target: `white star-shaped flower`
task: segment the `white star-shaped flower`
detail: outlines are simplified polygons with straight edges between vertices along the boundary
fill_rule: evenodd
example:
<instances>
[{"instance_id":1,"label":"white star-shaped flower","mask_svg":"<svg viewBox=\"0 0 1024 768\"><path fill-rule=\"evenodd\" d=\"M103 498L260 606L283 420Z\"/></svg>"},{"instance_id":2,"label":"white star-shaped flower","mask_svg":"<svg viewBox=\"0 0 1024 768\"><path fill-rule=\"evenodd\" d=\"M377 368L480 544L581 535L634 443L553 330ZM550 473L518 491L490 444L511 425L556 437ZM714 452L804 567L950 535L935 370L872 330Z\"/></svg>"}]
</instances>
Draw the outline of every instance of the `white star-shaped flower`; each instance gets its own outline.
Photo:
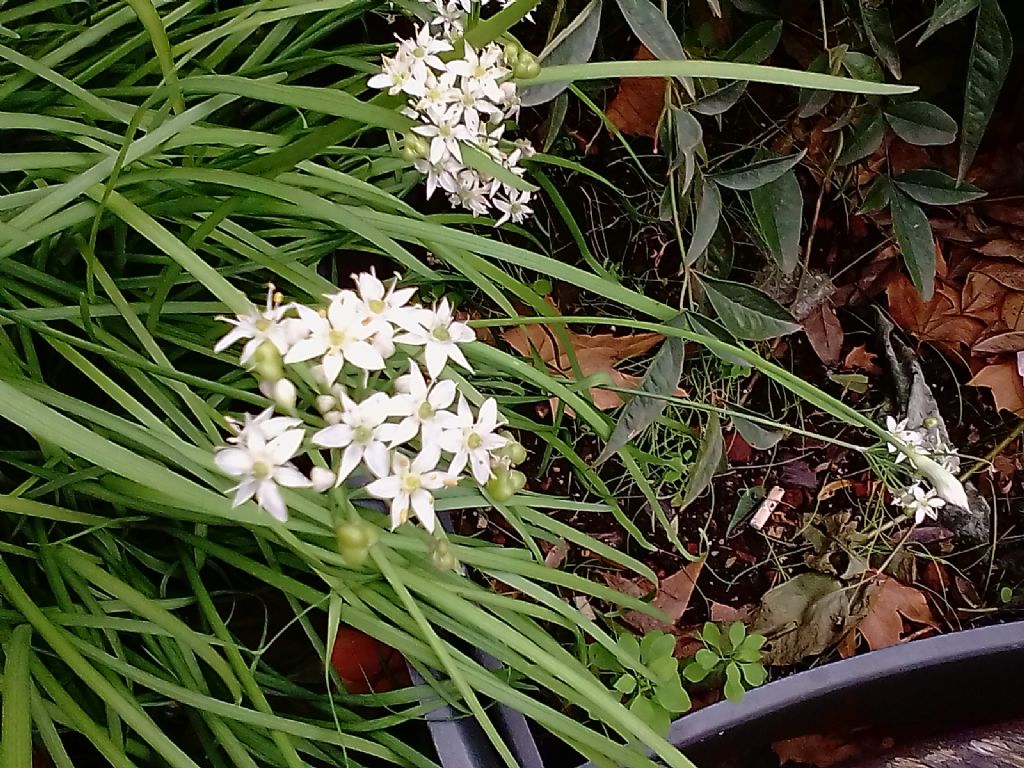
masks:
<instances>
[{"instance_id":1,"label":"white star-shaped flower","mask_svg":"<svg viewBox=\"0 0 1024 768\"><path fill-rule=\"evenodd\" d=\"M344 448L339 468L336 474L336 486L345 480L360 462L364 461L372 473L380 478L388 472L389 443L393 426L385 423L390 413L390 399L388 395L378 392L359 403L353 401L346 394L341 394L340 421L317 432L311 439L316 446L327 448Z\"/></svg>"},{"instance_id":2,"label":"white star-shaped flower","mask_svg":"<svg viewBox=\"0 0 1024 768\"><path fill-rule=\"evenodd\" d=\"M457 393L455 382L447 379L438 380L432 383L426 381L420 369L414 361L410 361L410 372L396 379L395 388L398 393L391 400L391 415L403 418L392 430L391 447L408 442L419 434L421 438L421 448L424 453L439 453L441 432L452 414L446 410L451 406Z\"/></svg>"},{"instance_id":3,"label":"white star-shaped flower","mask_svg":"<svg viewBox=\"0 0 1024 768\"><path fill-rule=\"evenodd\" d=\"M914 514L915 524L920 524L925 518L938 519L938 510L945 506L946 501L938 495L935 490L925 491L920 484L915 484L908 487L901 496L896 499L896 503L903 508L909 514Z\"/></svg>"},{"instance_id":4,"label":"white star-shaped flower","mask_svg":"<svg viewBox=\"0 0 1024 768\"><path fill-rule=\"evenodd\" d=\"M456 414L446 420L445 428L439 440L442 449L453 454L448 471L457 476L469 462L473 477L483 486L492 475L491 462L491 452L501 448L507 443L507 439L495 433L502 423L499 418L496 401L490 397L481 406L478 416L475 420L472 411L464 397L460 397Z\"/></svg>"},{"instance_id":5,"label":"white star-shaped flower","mask_svg":"<svg viewBox=\"0 0 1024 768\"><path fill-rule=\"evenodd\" d=\"M239 340L248 339L241 352L240 363L244 365L250 361L260 346L265 342L269 342L283 355L287 353L297 334L293 318L285 317L293 304L275 304L275 288L270 284L265 307L261 309L253 306L248 314L233 318L223 317L217 318L234 326L231 330L215 344L214 351L219 353L227 349Z\"/></svg>"},{"instance_id":6,"label":"white star-shaped flower","mask_svg":"<svg viewBox=\"0 0 1024 768\"><path fill-rule=\"evenodd\" d=\"M467 370L473 371L458 345L475 340L475 333L468 325L454 320L452 310L446 299L442 299L438 304L422 330L404 333L394 339L398 343L424 347L424 357L429 375L436 379L450 358Z\"/></svg>"},{"instance_id":7,"label":"white star-shaped flower","mask_svg":"<svg viewBox=\"0 0 1024 768\"><path fill-rule=\"evenodd\" d=\"M284 522L288 519L287 508L278 486L297 488L311 486L310 480L299 471L291 461L299 450L304 437L304 430L287 428L299 420L282 417L269 418L269 410L255 418L247 417L238 434L232 438L233 446L219 449L213 458L219 469L229 476L241 478L241 482L233 488L234 494L232 506L238 506L255 496L257 503L277 520Z\"/></svg>"},{"instance_id":8,"label":"white star-shaped flower","mask_svg":"<svg viewBox=\"0 0 1024 768\"><path fill-rule=\"evenodd\" d=\"M390 501L391 528L395 528L408 520L410 512L416 516L427 530L432 532L436 524L433 491L456 484L456 479L450 474L436 470L436 457L422 453L412 460L396 450L392 457L391 473L369 484L366 488L367 492L377 498Z\"/></svg>"},{"instance_id":9,"label":"white star-shaped flower","mask_svg":"<svg viewBox=\"0 0 1024 768\"><path fill-rule=\"evenodd\" d=\"M300 362L320 357L327 385L333 384L337 379L346 361L362 370L379 370L385 367L383 356L367 341L375 330L362 322L358 307L351 292L343 292L333 297L324 315L306 306L298 306L297 310L308 331L308 337L294 344L283 359L285 363Z\"/></svg>"}]
</instances>

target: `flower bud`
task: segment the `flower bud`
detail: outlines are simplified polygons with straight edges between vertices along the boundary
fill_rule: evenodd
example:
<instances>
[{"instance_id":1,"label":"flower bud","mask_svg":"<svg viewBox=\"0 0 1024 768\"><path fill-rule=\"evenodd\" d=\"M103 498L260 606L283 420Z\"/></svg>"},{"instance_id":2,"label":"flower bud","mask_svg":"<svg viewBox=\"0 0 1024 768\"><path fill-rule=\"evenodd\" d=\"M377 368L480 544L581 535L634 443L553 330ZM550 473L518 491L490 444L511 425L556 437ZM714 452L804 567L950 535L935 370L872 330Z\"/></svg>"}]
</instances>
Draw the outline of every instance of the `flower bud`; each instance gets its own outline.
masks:
<instances>
[{"instance_id":1,"label":"flower bud","mask_svg":"<svg viewBox=\"0 0 1024 768\"><path fill-rule=\"evenodd\" d=\"M507 65L514 68L524 50L516 43L510 42L504 46L504 59Z\"/></svg>"},{"instance_id":2,"label":"flower bud","mask_svg":"<svg viewBox=\"0 0 1024 768\"><path fill-rule=\"evenodd\" d=\"M540 74L541 66L535 57L529 52L523 51L519 56L513 69L514 76L518 79L531 79L536 77Z\"/></svg>"},{"instance_id":3,"label":"flower bud","mask_svg":"<svg viewBox=\"0 0 1024 768\"><path fill-rule=\"evenodd\" d=\"M402 152L402 157L410 162L427 157L429 153L430 145L426 139L415 133L410 132L404 136Z\"/></svg>"},{"instance_id":4,"label":"flower bud","mask_svg":"<svg viewBox=\"0 0 1024 768\"><path fill-rule=\"evenodd\" d=\"M283 378L284 374L281 354L273 343L265 340L256 350L253 357L254 369L259 379L274 382Z\"/></svg>"},{"instance_id":5,"label":"flower bud","mask_svg":"<svg viewBox=\"0 0 1024 768\"><path fill-rule=\"evenodd\" d=\"M324 492L334 486L336 479L335 473L328 469L321 467L313 467L310 473L310 478L313 489L318 492Z\"/></svg>"},{"instance_id":6,"label":"flower bud","mask_svg":"<svg viewBox=\"0 0 1024 768\"><path fill-rule=\"evenodd\" d=\"M324 414L324 418L328 425L332 425L340 423L343 415L341 411L334 410Z\"/></svg>"},{"instance_id":7,"label":"flower bud","mask_svg":"<svg viewBox=\"0 0 1024 768\"><path fill-rule=\"evenodd\" d=\"M327 378L325 370L322 365L313 365L310 369L310 374L313 380L319 387L324 388L328 386Z\"/></svg>"},{"instance_id":8,"label":"flower bud","mask_svg":"<svg viewBox=\"0 0 1024 768\"><path fill-rule=\"evenodd\" d=\"M288 412L294 410L297 399L297 391L295 386L289 379L283 378L273 382L271 396L278 408L283 411Z\"/></svg>"},{"instance_id":9,"label":"flower bud","mask_svg":"<svg viewBox=\"0 0 1024 768\"><path fill-rule=\"evenodd\" d=\"M438 539L435 544L432 554L432 558L435 566L442 570L455 570L458 566L458 560L450 550L447 541L442 539Z\"/></svg>"},{"instance_id":10,"label":"flower bud","mask_svg":"<svg viewBox=\"0 0 1024 768\"><path fill-rule=\"evenodd\" d=\"M912 460L919 473L929 481L938 495L948 503L963 509L969 509L969 502L963 484L948 470L935 461L915 451Z\"/></svg>"},{"instance_id":11,"label":"flower bud","mask_svg":"<svg viewBox=\"0 0 1024 768\"><path fill-rule=\"evenodd\" d=\"M331 395L320 395L315 398L314 404L318 412L322 414L326 414L336 407L338 403L337 399Z\"/></svg>"}]
</instances>

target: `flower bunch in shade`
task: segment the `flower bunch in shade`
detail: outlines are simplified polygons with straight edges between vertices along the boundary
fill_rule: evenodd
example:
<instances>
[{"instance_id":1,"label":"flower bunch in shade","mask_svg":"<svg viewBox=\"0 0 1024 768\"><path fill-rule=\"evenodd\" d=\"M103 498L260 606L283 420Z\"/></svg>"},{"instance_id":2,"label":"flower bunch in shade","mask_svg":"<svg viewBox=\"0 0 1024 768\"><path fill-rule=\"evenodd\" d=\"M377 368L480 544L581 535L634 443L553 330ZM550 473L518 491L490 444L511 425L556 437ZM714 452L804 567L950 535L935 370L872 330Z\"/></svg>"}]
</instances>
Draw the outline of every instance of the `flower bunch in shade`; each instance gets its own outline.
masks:
<instances>
[{"instance_id":1,"label":"flower bunch in shade","mask_svg":"<svg viewBox=\"0 0 1024 768\"><path fill-rule=\"evenodd\" d=\"M969 503L963 485L954 474L960 470L960 458L955 449L944 440L936 419L926 419L918 428L908 428L907 418L899 421L890 416L886 420L886 428L892 439L885 447L897 465L907 462L914 480L893 495L893 503L914 519L916 524L922 523L926 518L937 519L939 511L948 503L966 509Z\"/></svg>"},{"instance_id":2,"label":"flower bunch in shade","mask_svg":"<svg viewBox=\"0 0 1024 768\"><path fill-rule=\"evenodd\" d=\"M439 189L446 193L452 206L465 208L475 215L495 215L499 224L509 221L520 223L532 213L530 191L505 182L473 165L468 155L478 152L507 171L506 178L524 176L521 161L535 154L529 140L509 141L505 136L507 124L518 117L520 104L515 78L536 76L540 69L536 59L513 42L503 46L493 42L478 49L461 39L471 0L437 1L433 20L417 28L412 38L399 40L395 55L383 57L381 72L369 78L368 86L406 97L402 112L416 123L404 137L403 155L425 178L428 199Z\"/></svg>"},{"instance_id":3,"label":"flower bunch in shade","mask_svg":"<svg viewBox=\"0 0 1024 768\"><path fill-rule=\"evenodd\" d=\"M450 365L472 371L461 347L475 338L474 330L454 317L453 309L445 298L428 308L413 302L415 289L399 287L397 277L385 284L372 273L354 275L355 288L326 296L323 307L286 302L271 286L265 305L235 318L222 318L233 327L214 347L219 353L241 342L240 364L254 371L262 391L276 403L262 413L228 421L233 433L214 456L218 468L238 481L232 490L235 506L251 499L275 518L286 522L289 513L281 488L304 488L323 493L344 483L388 503L392 529L415 516L429 532L435 529L434 495L440 490L465 481L488 487L493 498L511 484L509 495L522 488L526 478L511 467L525 459L525 451L506 431L495 399L486 397L476 409L445 372ZM304 473L297 464L314 465Z\"/></svg>"}]
</instances>

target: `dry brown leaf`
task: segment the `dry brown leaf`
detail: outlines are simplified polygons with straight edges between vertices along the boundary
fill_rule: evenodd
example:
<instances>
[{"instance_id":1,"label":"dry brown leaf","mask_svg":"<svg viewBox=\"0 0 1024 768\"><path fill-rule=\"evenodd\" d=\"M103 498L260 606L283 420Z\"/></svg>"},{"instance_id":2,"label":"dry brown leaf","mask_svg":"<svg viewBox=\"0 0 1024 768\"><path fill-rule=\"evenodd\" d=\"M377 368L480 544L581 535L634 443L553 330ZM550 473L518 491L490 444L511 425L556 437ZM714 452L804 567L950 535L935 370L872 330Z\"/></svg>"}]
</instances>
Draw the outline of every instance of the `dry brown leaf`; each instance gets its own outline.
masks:
<instances>
[{"instance_id":1,"label":"dry brown leaf","mask_svg":"<svg viewBox=\"0 0 1024 768\"><path fill-rule=\"evenodd\" d=\"M664 109L665 89L665 79L653 78L622 78L616 95L606 110L606 115L611 123L623 133L657 138L657 127ZM645 46L640 45L634 57L635 60L654 60L654 56Z\"/></svg>"},{"instance_id":2,"label":"dry brown leaf","mask_svg":"<svg viewBox=\"0 0 1024 768\"><path fill-rule=\"evenodd\" d=\"M898 325L907 330L920 340L945 342L955 346L961 344L971 345L985 330L985 323L975 318L964 315L961 294L950 286L939 284L932 299L925 302L907 277L899 273L890 282L887 289L890 312Z\"/></svg>"},{"instance_id":3,"label":"dry brown leaf","mask_svg":"<svg viewBox=\"0 0 1024 768\"><path fill-rule=\"evenodd\" d=\"M835 736L823 734L810 734L779 741L773 743L772 748L778 757L780 766L793 763L815 766L819 768L829 768L861 756L864 752L855 744L849 743Z\"/></svg>"},{"instance_id":4,"label":"dry brown leaf","mask_svg":"<svg viewBox=\"0 0 1024 768\"><path fill-rule=\"evenodd\" d=\"M976 248L978 252L989 257L1015 259L1019 261L1024 261L1024 242L1020 242L1012 239L994 239Z\"/></svg>"},{"instance_id":5,"label":"dry brown leaf","mask_svg":"<svg viewBox=\"0 0 1024 768\"><path fill-rule=\"evenodd\" d=\"M575 333L566 328L564 332L565 338L574 350L581 377L585 378L606 373L612 386L619 388L636 388L640 378L619 372L615 367L625 359L646 353L662 340L663 336L656 333L642 333L619 336L612 334L584 335ZM553 372L572 377L574 372L570 356L561 348L562 344L554 329L547 325L531 324L510 328L502 333L502 338L525 358L535 354L551 368ZM590 387L590 396L596 407L603 410L614 408L622 404L622 398L618 393L602 387Z\"/></svg>"},{"instance_id":6,"label":"dry brown leaf","mask_svg":"<svg viewBox=\"0 0 1024 768\"><path fill-rule=\"evenodd\" d=\"M887 576L879 576L871 587L868 610L856 628L872 651L899 644L907 638L904 632L904 619L931 627L938 625L923 592Z\"/></svg>"},{"instance_id":7,"label":"dry brown leaf","mask_svg":"<svg viewBox=\"0 0 1024 768\"><path fill-rule=\"evenodd\" d=\"M819 359L826 365L831 366L838 364L844 337L843 330L831 300L821 303L811 311L809 315L803 319L802 323L806 335Z\"/></svg>"},{"instance_id":8,"label":"dry brown leaf","mask_svg":"<svg viewBox=\"0 0 1024 768\"><path fill-rule=\"evenodd\" d=\"M709 613L710 621L718 623L731 623L737 621L749 623L754 607L753 605L744 605L737 608L724 604L712 601Z\"/></svg>"},{"instance_id":9,"label":"dry brown leaf","mask_svg":"<svg viewBox=\"0 0 1024 768\"><path fill-rule=\"evenodd\" d=\"M846 356L843 363L844 369L851 370L860 370L873 375L881 374L881 369L877 362L877 355L868 351L865 345L860 345L851 349Z\"/></svg>"},{"instance_id":10,"label":"dry brown leaf","mask_svg":"<svg viewBox=\"0 0 1024 768\"><path fill-rule=\"evenodd\" d=\"M623 614L622 618L624 622L643 633L655 630L673 632L674 625L679 621L686 609L692 596L696 581L703 567L703 561L696 561L688 564L675 573L660 580L651 605L663 611L670 620L669 624L652 616L635 611L630 611ZM616 573L604 573L605 580L612 588L634 597L644 597L650 594L653 587L648 581L642 579L638 581L627 579Z\"/></svg>"},{"instance_id":11,"label":"dry brown leaf","mask_svg":"<svg viewBox=\"0 0 1024 768\"><path fill-rule=\"evenodd\" d=\"M1004 362L986 365L967 383L972 386L985 387L991 390L997 409L1009 411L1019 416L1024 416L1024 383L1018 371L1016 359L1012 358Z\"/></svg>"},{"instance_id":12,"label":"dry brown leaf","mask_svg":"<svg viewBox=\"0 0 1024 768\"><path fill-rule=\"evenodd\" d=\"M1015 353L1024 349L1024 330L1008 330L1001 322L990 327L989 331L972 346L972 352L979 355L985 355L1007 353Z\"/></svg>"}]
</instances>

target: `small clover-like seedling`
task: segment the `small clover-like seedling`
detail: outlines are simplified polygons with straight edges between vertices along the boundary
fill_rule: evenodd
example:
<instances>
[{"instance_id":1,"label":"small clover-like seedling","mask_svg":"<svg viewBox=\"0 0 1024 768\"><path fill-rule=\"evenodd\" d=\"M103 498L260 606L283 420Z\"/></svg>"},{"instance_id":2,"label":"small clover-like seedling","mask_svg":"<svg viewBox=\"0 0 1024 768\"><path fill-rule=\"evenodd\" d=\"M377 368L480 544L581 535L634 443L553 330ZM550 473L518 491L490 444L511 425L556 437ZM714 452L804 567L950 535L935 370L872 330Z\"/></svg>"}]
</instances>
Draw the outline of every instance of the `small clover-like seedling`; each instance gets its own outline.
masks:
<instances>
[{"instance_id":1,"label":"small clover-like seedling","mask_svg":"<svg viewBox=\"0 0 1024 768\"><path fill-rule=\"evenodd\" d=\"M674 656L675 636L659 631L648 632L641 640L631 635L620 635L616 644L623 655L636 660L651 672L651 678L624 665L606 648L596 643L588 646L589 663L596 671L614 679L612 688L621 694L630 711L661 735L667 735L673 715L687 711L691 705L689 697L682 684L678 661Z\"/></svg>"},{"instance_id":2,"label":"small clover-like seedling","mask_svg":"<svg viewBox=\"0 0 1024 768\"><path fill-rule=\"evenodd\" d=\"M746 688L752 688L763 684L768 676L761 660L761 649L766 639L762 635L748 634L744 625L737 621L730 625L724 635L718 625L710 622L706 623L699 635L705 646L696 653L692 662L685 667L683 675L689 682L698 683L708 680L721 681L726 698L733 702L741 702Z\"/></svg>"}]
</instances>

